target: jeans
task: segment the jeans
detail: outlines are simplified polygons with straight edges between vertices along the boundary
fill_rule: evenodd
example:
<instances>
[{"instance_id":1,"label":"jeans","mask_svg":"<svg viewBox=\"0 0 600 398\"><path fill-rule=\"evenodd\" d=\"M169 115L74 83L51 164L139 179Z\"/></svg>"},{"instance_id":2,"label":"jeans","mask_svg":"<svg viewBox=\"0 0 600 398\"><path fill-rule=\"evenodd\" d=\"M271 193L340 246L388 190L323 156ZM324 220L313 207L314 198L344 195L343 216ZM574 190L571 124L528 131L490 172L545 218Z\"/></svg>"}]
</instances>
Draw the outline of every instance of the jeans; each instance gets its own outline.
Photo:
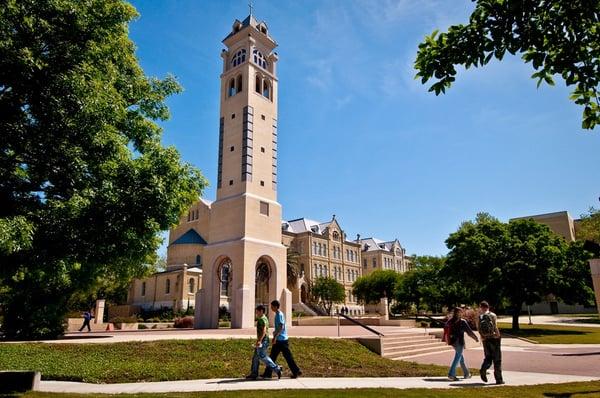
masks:
<instances>
[{"instance_id":1,"label":"jeans","mask_svg":"<svg viewBox=\"0 0 600 398\"><path fill-rule=\"evenodd\" d=\"M456 377L456 369L459 363L460 363L461 368L465 377L469 377L469 370L465 363L463 353L465 346L461 344L457 343L453 347L455 351L455 355L449 370L448 377Z\"/></svg>"},{"instance_id":2,"label":"jeans","mask_svg":"<svg viewBox=\"0 0 600 398\"><path fill-rule=\"evenodd\" d=\"M86 326L89 332L90 330L91 332L90 321L91 320L86 320L88 319L84 320L84 322L82 326L79 330L81 332Z\"/></svg>"},{"instance_id":3,"label":"jeans","mask_svg":"<svg viewBox=\"0 0 600 398\"><path fill-rule=\"evenodd\" d=\"M295 362L291 352L289 348L289 340L276 340L272 347L270 356L273 361L276 361L279 353L282 353L287 363L289 368L293 375L296 375L301 371ZM264 378L270 378L272 374L272 370L269 368L267 368L264 373Z\"/></svg>"},{"instance_id":4,"label":"jeans","mask_svg":"<svg viewBox=\"0 0 600 398\"><path fill-rule=\"evenodd\" d=\"M267 369L278 371L281 368L276 364L273 361L267 354L267 350L269 345L268 339L263 339L261 347L255 348L254 354L252 360L251 371L251 375L258 376L259 368L259 361L261 361L266 365Z\"/></svg>"},{"instance_id":5,"label":"jeans","mask_svg":"<svg viewBox=\"0 0 600 398\"><path fill-rule=\"evenodd\" d=\"M483 340L483 345L485 357L483 362L481 366L481 371L484 372L491 367L493 362L494 368L494 376L497 383L503 381L502 373L501 360L501 338L488 338Z\"/></svg>"}]
</instances>

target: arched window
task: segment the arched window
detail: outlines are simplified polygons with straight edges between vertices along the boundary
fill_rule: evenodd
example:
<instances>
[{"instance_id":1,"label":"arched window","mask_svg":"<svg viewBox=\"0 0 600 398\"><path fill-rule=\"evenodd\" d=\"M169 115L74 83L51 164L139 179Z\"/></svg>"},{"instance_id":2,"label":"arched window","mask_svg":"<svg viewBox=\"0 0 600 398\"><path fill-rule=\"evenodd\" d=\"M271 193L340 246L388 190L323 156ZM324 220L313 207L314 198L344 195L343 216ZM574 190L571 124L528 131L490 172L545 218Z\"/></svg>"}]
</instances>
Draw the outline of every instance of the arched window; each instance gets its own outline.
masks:
<instances>
[{"instance_id":1,"label":"arched window","mask_svg":"<svg viewBox=\"0 0 600 398\"><path fill-rule=\"evenodd\" d=\"M238 76L236 80L236 93L238 93L242 91L243 87L243 80L242 75L238 75Z\"/></svg>"},{"instance_id":2,"label":"arched window","mask_svg":"<svg viewBox=\"0 0 600 398\"><path fill-rule=\"evenodd\" d=\"M318 275L318 268L317 264L314 264L314 277L317 277Z\"/></svg>"},{"instance_id":3,"label":"arched window","mask_svg":"<svg viewBox=\"0 0 600 398\"><path fill-rule=\"evenodd\" d=\"M146 292L146 282L142 282L141 295L141 296L145 296Z\"/></svg>"},{"instance_id":4,"label":"arched window","mask_svg":"<svg viewBox=\"0 0 600 398\"><path fill-rule=\"evenodd\" d=\"M170 279L166 279L165 286L165 292L166 294L170 294L170 290L171 284Z\"/></svg>"},{"instance_id":5,"label":"arched window","mask_svg":"<svg viewBox=\"0 0 600 398\"><path fill-rule=\"evenodd\" d=\"M245 62L246 56L246 50L244 49L240 49L233 57L231 63L232 67L236 67L236 66L240 65Z\"/></svg>"},{"instance_id":6,"label":"arched window","mask_svg":"<svg viewBox=\"0 0 600 398\"><path fill-rule=\"evenodd\" d=\"M257 75L255 81L255 90L257 93L261 93L262 89L262 84L260 76Z\"/></svg>"},{"instance_id":7,"label":"arched window","mask_svg":"<svg viewBox=\"0 0 600 398\"><path fill-rule=\"evenodd\" d=\"M269 99L271 98L270 93L271 93L270 84L268 80L264 80L263 83L263 88L262 95L267 98Z\"/></svg>"},{"instance_id":8,"label":"arched window","mask_svg":"<svg viewBox=\"0 0 600 398\"><path fill-rule=\"evenodd\" d=\"M336 231L334 231L332 235L334 240L338 241L339 239L339 233Z\"/></svg>"},{"instance_id":9,"label":"arched window","mask_svg":"<svg viewBox=\"0 0 600 398\"><path fill-rule=\"evenodd\" d=\"M189 280L189 293L194 293L195 291L195 279L191 278Z\"/></svg>"},{"instance_id":10,"label":"arched window","mask_svg":"<svg viewBox=\"0 0 600 398\"><path fill-rule=\"evenodd\" d=\"M237 93L236 90L235 85L235 81L232 77L232 79L230 79L228 89L228 95L229 97L233 96Z\"/></svg>"},{"instance_id":11,"label":"arched window","mask_svg":"<svg viewBox=\"0 0 600 398\"><path fill-rule=\"evenodd\" d=\"M200 266L201 266L202 262L201 261L201 255L198 254L196 257L195 265Z\"/></svg>"},{"instance_id":12,"label":"arched window","mask_svg":"<svg viewBox=\"0 0 600 398\"><path fill-rule=\"evenodd\" d=\"M254 49L253 52L253 57L254 63L258 65L264 69L268 69L267 68L268 65L262 53L256 49Z\"/></svg>"}]
</instances>

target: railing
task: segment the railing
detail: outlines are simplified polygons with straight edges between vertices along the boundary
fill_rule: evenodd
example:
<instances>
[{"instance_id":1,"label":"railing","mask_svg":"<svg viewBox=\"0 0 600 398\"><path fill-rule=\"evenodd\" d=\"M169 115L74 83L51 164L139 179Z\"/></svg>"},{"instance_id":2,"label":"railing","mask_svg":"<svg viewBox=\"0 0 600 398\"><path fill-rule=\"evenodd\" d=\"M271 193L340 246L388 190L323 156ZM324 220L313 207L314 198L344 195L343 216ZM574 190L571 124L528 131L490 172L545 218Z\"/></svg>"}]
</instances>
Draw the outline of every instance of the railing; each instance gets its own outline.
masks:
<instances>
[{"instance_id":1,"label":"railing","mask_svg":"<svg viewBox=\"0 0 600 398\"><path fill-rule=\"evenodd\" d=\"M338 312L338 330L339 328L339 317L342 317L357 325L362 327L370 332L375 334L381 337L384 337L384 334L366 325L359 321L344 314L342 314ZM339 335L339 330L338 333Z\"/></svg>"},{"instance_id":2,"label":"railing","mask_svg":"<svg viewBox=\"0 0 600 398\"><path fill-rule=\"evenodd\" d=\"M419 315L419 317L422 317L428 319L432 324L436 324L442 327L446 326L445 325L445 322L441 321L430 316L425 314L423 315Z\"/></svg>"}]
</instances>

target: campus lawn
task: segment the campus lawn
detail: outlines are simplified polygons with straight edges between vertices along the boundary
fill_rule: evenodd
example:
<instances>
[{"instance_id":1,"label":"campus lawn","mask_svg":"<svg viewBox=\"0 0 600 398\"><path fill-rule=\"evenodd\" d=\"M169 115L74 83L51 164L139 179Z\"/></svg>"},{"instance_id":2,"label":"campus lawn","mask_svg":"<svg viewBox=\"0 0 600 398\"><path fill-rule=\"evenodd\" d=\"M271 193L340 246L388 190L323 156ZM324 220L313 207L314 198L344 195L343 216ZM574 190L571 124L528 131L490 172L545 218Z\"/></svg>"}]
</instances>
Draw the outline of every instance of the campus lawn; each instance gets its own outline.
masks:
<instances>
[{"instance_id":1,"label":"campus lawn","mask_svg":"<svg viewBox=\"0 0 600 398\"><path fill-rule=\"evenodd\" d=\"M600 344L600 328L594 327L567 326L551 325L534 325L520 324L520 330L517 332L512 331L510 323L499 323L498 325L502 332L512 335L526 338L542 344Z\"/></svg>"},{"instance_id":2,"label":"campus lawn","mask_svg":"<svg viewBox=\"0 0 600 398\"><path fill-rule=\"evenodd\" d=\"M550 384L521 387L504 387L462 388L450 390L430 389L410 389L406 390L390 389L358 389L336 390L288 390L276 393L276 381L272 390L266 391L240 391L197 393L142 394L132 395L119 395L119 397L128 398L138 397L143 398L163 397L186 398L262 398L279 394L289 398L304 398L308 396L312 398L462 398L466 397L489 398L546 398L550 397L589 398L600 396L600 382L592 382L557 384ZM93 398L106 398L108 395L83 395L39 393L27 393L22 398L62 398L66 397Z\"/></svg>"},{"instance_id":3,"label":"campus lawn","mask_svg":"<svg viewBox=\"0 0 600 398\"><path fill-rule=\"evenodd\" d=\"M20 343L10 344L0 344L0 370L36 370L42 372L42 379L55 380L80 381L94 383L116 383L146 381L159 381L242 377L249 373L252 352L251 339L230 339L226 340L167 340L147 342L72 344ZM316 338L312 339L291 339L290 343L294 356L306 377L444 376L448 373L446 367L391 360L380 357L354 341L346 340ZM281 356L277 361L286 368L285 360Z\"/></svg>"}]
</instances>

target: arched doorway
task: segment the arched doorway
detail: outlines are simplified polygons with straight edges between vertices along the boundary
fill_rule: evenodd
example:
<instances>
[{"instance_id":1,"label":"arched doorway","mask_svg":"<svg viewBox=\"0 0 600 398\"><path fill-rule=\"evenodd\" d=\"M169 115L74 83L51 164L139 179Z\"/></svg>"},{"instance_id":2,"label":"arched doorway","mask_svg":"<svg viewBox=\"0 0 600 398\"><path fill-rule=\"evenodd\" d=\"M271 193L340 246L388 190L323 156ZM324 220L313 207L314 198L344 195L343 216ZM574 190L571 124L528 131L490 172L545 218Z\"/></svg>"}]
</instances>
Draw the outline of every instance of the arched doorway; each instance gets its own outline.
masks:
<instances>
[{"instance_id":1,"label":"arched doorway","mask_svg":"<svg viewBox=\"0 0 600 398\"><path fill-rule=\"evenodd\" d=\"M231 323L231 315L230 308L232 293L231 291L232 287L232 273L233 269L231 261L229 258L224 258L220 263L217 269L217 275L219 290L219 306L218 310L219 316L219 325L227 326L227 322Z\"/></svg>"},{"instance_id":2,"label":"arched doorway","mask_svg":"<svg viewBox=\"0 0 600 398\"><path fill-rule=\"evenodd\" d=\"M255 290L255 306L264 305L267 311L269 311L269 304L270 280L272 275L270 264L264 259L262 258L258 260L256 267Z\"/></svg>"},{"instance_id":3,"label":"arched doorway","mask_svg":"<svg viewBox=\"0 0 600 398\"><path fill-rule=\"evenodd\" d=\"M307 303L308 295L307 289L305 284L303 284L302 286L301 284L300 299L302 303Z\"/></svg>"}]
</instances>

